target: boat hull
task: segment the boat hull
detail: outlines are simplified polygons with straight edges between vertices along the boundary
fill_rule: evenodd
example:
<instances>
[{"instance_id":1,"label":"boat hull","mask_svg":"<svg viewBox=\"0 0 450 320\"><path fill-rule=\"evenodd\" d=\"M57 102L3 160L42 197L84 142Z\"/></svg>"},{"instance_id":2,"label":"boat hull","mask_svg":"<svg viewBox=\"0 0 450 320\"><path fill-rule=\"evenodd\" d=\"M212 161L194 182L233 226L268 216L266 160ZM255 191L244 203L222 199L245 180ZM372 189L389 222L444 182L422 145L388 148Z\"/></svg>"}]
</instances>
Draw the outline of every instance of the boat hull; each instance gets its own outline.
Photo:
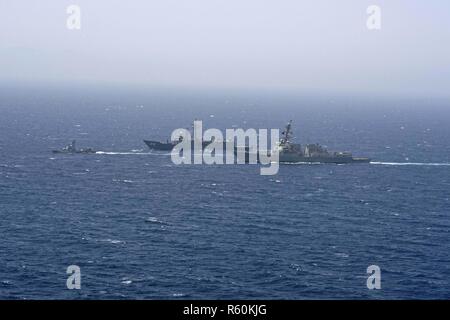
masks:
<instances>
[{"instance_id":1,"label":"boat hull","mask_svg":"<svg viewBox=\"0 0 450 320\"><path fill-rule=\"evenodd\" d=\"M150 150L161 151L172 151L172 150L178 143L177 141L176 143L170 142L164 142L147 140L143 140ZM202 141L202 145L203 149L204 149L213 142L209 141ZM226 142L223 142L223 150L225 150L226 146ZM194 147L194 143L195 142L191 141L192 150Z\"/></svg>"},{"instance_id":2,"label":"boat hull","mask_svg":"<svg viewBox=\"0 0 450 320\"><path fill-rule=\"evenodd\" d=\"M144 140L144 143L148 146L150 150L165 151L171 151L175 145L176 144L171 143L167 143L156 141Z\"/></svg>"}]
</instances>

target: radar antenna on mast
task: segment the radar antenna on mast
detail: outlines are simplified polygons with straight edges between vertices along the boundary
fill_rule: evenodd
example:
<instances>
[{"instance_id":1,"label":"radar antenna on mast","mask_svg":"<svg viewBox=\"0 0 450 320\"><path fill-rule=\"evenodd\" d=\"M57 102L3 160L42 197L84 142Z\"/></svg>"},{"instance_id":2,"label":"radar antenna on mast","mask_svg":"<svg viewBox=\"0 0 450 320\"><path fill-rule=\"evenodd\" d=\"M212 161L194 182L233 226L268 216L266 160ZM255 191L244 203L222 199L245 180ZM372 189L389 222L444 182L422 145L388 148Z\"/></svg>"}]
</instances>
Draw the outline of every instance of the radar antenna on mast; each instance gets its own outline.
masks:
<instances>
[{"instance_id":1,"label":"radar antenna on mast","mask_svg":"<svg viewBox=\"0 0 450 320\"><path fill-rule=\"evenodd\" d=\"M290 120L286 126L284 132L283 130L282 135L281 144L284 145L290 142L290 140L292 136L292 128L291 130L292 124L292 120Z\"/></svg>"}]
</instances>

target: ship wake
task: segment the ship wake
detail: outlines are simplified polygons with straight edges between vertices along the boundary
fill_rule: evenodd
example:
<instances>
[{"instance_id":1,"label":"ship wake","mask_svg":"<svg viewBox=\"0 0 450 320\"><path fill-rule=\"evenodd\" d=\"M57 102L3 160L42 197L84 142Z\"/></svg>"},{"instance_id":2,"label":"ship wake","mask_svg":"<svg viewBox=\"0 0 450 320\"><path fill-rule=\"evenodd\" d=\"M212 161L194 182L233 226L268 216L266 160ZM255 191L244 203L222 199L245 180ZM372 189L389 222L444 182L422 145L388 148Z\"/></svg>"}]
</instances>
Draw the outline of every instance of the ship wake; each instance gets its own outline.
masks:
<instances>
[{"instance_id":1,"label":"ship wake","mask_svg":"<svg viewBox=\"0 0 450 320\"><path fill-rule=\"evenodd\" d=\"M101 151L97 151L96 154L101 155L149 155L166 156L171 154L169 153L143 152L113 152Z\"/></svg>"},{"instance_id":2,"label":"ship wake","mask_svg":"<svg viewBox=\"0 0 450 320\"><path fill-rule=\"evenodd\" d=\"M406 162L373 162L373 161L369 163L375 165L398 166L450 166L450 163L426 163Z\"/></svg>"}]
</instances>

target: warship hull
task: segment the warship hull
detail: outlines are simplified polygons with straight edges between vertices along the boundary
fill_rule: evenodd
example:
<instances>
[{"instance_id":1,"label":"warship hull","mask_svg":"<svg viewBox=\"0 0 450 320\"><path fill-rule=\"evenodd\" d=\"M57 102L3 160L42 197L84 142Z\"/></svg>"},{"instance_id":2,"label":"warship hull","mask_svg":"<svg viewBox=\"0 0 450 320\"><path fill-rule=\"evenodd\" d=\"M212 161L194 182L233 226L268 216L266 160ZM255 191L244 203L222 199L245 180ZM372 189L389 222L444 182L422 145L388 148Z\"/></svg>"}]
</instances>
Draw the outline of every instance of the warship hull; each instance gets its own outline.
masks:
<instances>
[{"instance_id":1,"label":"warship hull","mask_svg":"<svg viewBox=\"0 0 450 320\"><path fill-rule=\"evenodd\" d=\"M180 142L164 142L148 140L143 140L150 150L159 151L172 151L172 149ZM202 144L202 148L204 149L213 142L209 141L203 141ZM223 142L223 150L225 150L226 146L226 142ZM194 143L195 142L191 141L191 146L193 150L194 147Z\"/></svg>"},{"instance_id":2,"label":"warship hull","mask_svg":"<svg viewBox=\"0 0 450 320\"><path fill-rule=\"evenodd\" d=\"M371 159L367 158L363 158L347 156L306 156L298 154L292 153L286 153L281 152L279 155L279 163L306 163L315 164L319 163L324 164L349 164L366 163L370 163ZM250 157L249 153L245 153L245 163L250 163ZM252 159L256 158L259 164L259 155L254 155ZM236 157L237 155L236 151L235 153Z\"/></svg>"},{"instance_id":3,"label":"warship hull","mask_svg":"<svg viewBox=\"0 0 450 320\"><path fill-rule=\"evenodd\" d=\"M156 141L147 140L143 140L150 150L163 151L171 151L175 145L174 143L167 142L167 143Z\"/></svg>"}]
</instances>

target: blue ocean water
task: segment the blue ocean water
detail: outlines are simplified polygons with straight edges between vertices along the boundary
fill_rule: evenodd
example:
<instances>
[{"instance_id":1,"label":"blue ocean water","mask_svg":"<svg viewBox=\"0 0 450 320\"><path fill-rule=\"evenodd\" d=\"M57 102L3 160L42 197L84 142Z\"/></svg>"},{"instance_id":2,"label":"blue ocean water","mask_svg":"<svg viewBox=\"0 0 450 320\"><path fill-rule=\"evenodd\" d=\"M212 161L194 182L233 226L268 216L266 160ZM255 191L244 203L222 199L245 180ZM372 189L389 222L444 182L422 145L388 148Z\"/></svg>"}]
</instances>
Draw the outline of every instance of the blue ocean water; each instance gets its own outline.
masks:
<instances>
[{"instance_id":1,"label":"blue ocean water","mask_svg":"<svg viewBox=\"0 0 450 320\"><path fill-rule=\"evenodd\" d=\"M136 91L83 88L43 88L21 87L0 89L0 298L7 299L403 299L450 299L450 259L449 255L450 225L450 111L446 101L274 95L267 93L210 92L173 90ZM356 155L371 157L375 163L358 165L282 165L277 176L261 176L257 165L175 166L167 154L148 151L141 139L149 138L166 140L174 128L190 126L194 118L204 119L204 127L281 128L288 120L293 119L296 140L303 143L321 143L333 150L350 150ZM50 150L62 147L76 138L80 147L92 147L103 152L95 155L53 155ZM67 290L68 265L81 266L82 290ZM375 264L381 268L381 290L368 290L366 268Z\"/></svg>"}]
</instances>

